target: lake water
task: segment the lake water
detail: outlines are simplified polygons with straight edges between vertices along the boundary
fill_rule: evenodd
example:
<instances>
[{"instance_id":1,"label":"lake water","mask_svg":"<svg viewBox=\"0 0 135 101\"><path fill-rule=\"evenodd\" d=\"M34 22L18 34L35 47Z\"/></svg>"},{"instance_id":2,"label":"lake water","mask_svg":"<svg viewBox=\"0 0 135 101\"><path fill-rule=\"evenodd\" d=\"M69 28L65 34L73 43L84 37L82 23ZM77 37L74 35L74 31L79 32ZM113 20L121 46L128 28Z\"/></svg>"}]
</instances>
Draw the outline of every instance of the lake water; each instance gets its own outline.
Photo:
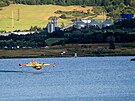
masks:
<instances>
[{"instance_id":1,"label":"lake water","mask_svg":"<svg viewBox=\"0 0 135 101\"><path fill-rule=\"evenodd\" d=\"M21 63L27 63L31 61L32 60L31 58L15 59L0 59L0 101L135 101L135 62L129 60L134 57L133 56L129 57L128 56L126 57L89 57L67 58L36 58L33 60L40 62L52 63L56 63L57 66L55 68L47 67L42 68L44 69L38 70L38 71L30 67L27 67L19 68L18 64Z\"/></svg>"}]
</instances>

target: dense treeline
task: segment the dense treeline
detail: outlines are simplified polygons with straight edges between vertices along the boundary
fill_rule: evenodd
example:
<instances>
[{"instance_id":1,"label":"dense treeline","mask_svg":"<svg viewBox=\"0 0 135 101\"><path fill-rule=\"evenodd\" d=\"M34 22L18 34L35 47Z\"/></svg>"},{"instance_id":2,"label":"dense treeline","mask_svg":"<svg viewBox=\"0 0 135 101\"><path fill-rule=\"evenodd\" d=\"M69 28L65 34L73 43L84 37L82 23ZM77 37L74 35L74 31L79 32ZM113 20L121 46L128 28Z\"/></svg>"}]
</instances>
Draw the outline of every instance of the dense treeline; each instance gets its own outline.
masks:
<instances>
[{"instance_id":1,"label":"dense treeline","mask_svg":"<svg viewBox=\"0 0 135 101\"><path fill-rule=\"evenodd\" d=\"M133 20L127 20L120 22L115 23L113 26L104 28L105 29L99 29L94 27L81 29L80 30L74 29L73 29L69 31L59 31L52 33L47 33L43 31L39 33L32 34L26 35L16 35L12 34L8 36L0 36L0 47L3 48L6 46L9 47L14 47L18 46L23 47L43 47L47 45L55 45L60 44L58 45L71 44L78 43L82 44L97 43L107 43L112 41L110 40L116 41L114 42L118 43L135 42L135 19L131 19ZM129 26L131 27L126 27ZM50 39L50 43L49 41Z\"/></svg>"},{"instance_id":2,"label":"dense treeline","mask_svg":"<svg viewBox=\"0 0 135 101\"><path fill-rule=\"evenodd\" d=\"M114 18L119 18L120 13L131 14L135 14L135 0L0 0L0 7L5 6L6 6L12 3L17 4L34 5L41 5L50 4L66 6L71 5L79 5L83 7L90 6L96 6L93 9L94 15L95 13L94 17L99 14L104 13L109 17ZM81 18L82 17L86 17L90 15L90 14L86 13L88 14L86 15L87 14L82 14ZM63 14L59 17L62 18L69 18ZM77 15L78 17L77 12L73 12L75 13L72 15Z\"/></svg>"},{"instance_id":3,"label":"dense treeline","mask_svg":"<svg viewBox=\"0 0 135 101\"><path fill-rule=\"evenodd\" d=\"M0 6L5 6L10 4L11 3L23 4L32 5L38 5L49 4L64 5L62 6L67 5L81 5L96 6L103 6L114 5L118 5L122 3L126 5L134 6L135 5L135 1L133 0L0 0Z\"/></svg>"},{"instance_id":4,"label":"dense treeline","mask_svg":"<svg viewBox=\"0 0 135 101\"><path fill-rule=\"evenodd\" d=\"M10 4L10 0L0 0L0 7L8 6Z\"/></svg>"}]
</instances>

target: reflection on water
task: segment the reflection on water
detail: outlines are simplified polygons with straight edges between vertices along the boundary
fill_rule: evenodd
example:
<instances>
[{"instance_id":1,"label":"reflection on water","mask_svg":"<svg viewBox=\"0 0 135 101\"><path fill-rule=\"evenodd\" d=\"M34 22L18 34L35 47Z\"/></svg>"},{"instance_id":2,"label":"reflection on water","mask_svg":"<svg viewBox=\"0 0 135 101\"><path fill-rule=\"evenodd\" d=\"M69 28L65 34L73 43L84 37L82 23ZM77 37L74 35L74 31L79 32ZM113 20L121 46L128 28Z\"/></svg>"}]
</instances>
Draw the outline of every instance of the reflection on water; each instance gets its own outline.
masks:
<instances>
[{"instance_id":1,"label":"reflection on water","mask_svg":"<svg viewBox=\"0 0 135 101\"><path fill-rule=\"evenodd\" d=\"M40 74L51 73L53 72L46 72L48 71L41 72L43 71L38 72L34 72L24 71L17 71L13 70L15 71L11 70L13 71L7 70L0 70L0 73L27 73L35 75L38 74L36 75Z\"/></svg>"},{"instance_id":2,"label":"reflection on water","mask_svg":"<svg viewBox=\"0 0 135 101\"><path fill-rule=\"evenodd\" d=\"M14 73L23 73L23 71L16 71L4 70L0 70L1 73L6 73L8 72L11 73L9 72Z\"/></svg>"},{"instance_id":3,"label":"reflection on water","mask_svg":"<svg viewBox=\"0 0 135 101\"><path fill-rule=\"evenodd\" d=\"M135 90L134 92L135 84L135 62L131 62L130 59L134 57L80 57L76 58L48 58L44 59L40 58L36 58L35 61L49 63L53 63L55 62L57 66L55 68L47 67L43 67L43 69L39 70L34 70L36 69L24 67L20 69L18 65L18 63L27 63L31 61L33 59L0 59L0 89L1 87L0 94L0 101L49 101L85 101L134 101L135 97Z\"/></svg>"}]
</instances>

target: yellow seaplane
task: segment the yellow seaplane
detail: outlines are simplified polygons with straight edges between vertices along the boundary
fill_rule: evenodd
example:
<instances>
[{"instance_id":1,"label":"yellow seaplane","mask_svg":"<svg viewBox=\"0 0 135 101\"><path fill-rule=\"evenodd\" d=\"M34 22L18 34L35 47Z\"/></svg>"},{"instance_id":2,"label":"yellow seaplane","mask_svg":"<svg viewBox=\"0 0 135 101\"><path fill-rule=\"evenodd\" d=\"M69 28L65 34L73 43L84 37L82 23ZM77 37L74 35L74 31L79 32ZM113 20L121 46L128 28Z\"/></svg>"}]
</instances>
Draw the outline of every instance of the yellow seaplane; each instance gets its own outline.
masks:
<instances>
[{"instance_id":1,"label":"yellow seaplane","mask_svg":"<svg viewBox=\"0 0 135 101\"><path fill-rule=\"evenodd\" d=\"M35 62L33 59L32 61L26 64L19 64L20 68L22 68L22 66L30 66L37 70L43 69L42 68L42 66L50 66L55 67L57 65L53 64L48 64Z\"/></svg>"}]
</instances>

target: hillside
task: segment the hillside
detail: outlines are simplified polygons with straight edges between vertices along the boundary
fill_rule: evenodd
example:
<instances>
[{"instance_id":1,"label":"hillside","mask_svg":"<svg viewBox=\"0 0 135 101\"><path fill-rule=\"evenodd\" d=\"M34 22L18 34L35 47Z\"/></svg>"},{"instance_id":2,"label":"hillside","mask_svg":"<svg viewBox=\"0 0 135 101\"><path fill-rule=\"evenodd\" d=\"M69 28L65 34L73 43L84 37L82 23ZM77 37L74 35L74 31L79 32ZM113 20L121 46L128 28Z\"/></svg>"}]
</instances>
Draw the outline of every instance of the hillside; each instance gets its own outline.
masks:
<instances>
[{"instance_id":1,"label":"hillside","mask_svg":"<svg viewBox=\"0 0 135 101\"><path fill-rule=\"evenodd\" d=\"M57 16L58 18L58 22L59 26L61 26L63 21L64 25L68 25L68 24L72 23L72 19L77 18L75 17L83 18L87 18L92 19L90 18L102 19L107 17L112 19L119 18L120 16L121 11L126 14L132 13L130 14L135 14L135 7L133 7L121 5L119 7L115 6L105 6L107 7L99 6L69 6L51 5L32 5L14 4L9 4L11 5L1 8L0 9L0 31L4 30L5 31L24 30L28 30L32 27L30 26L35 26L43 28L46 27L46 26L49 21L48 19L52 16ZM62 19L59 17L63 15L63 14L66 16L66 19ZM62 12L64 13L59 13ZM19 17L19 22L18 20Z\"/></svg>"},{"instance_id":2,"label":"hillside","mask_svg":"<svg viewBox=\"0 0 135 101\"><path fill-rule=\"evenodd\" d=\"M0 6L6 6L13 3L15 4L19 4L34 5L40 5L49 4L53 4L65 6L74 5L82 5L86 6L84 5L91 6L101 6L116 5L120 5L122 3L125 5L129 5L133 6L135 5L135 1L133 0L0 0Z\"/></svg>"},{"instance_id":3,"label":"hillside","mask_svg":"<svg viewBox=\"0 0 135 101\"><path fill-rule=\"evenodd\" d=\"M66 6L50 5L28 5L16 4L12 4L6 7L3 7L1 11L0 9L0 30L12 31L17 30L25 30L30 29L31 26L37 26L42 28L45 27L48 22L49 17L53 16L57 16L57 17L61 15L59 14L55 14L54 12L58 10L67 11L71 11L75 10L82 11L86 12L88 9L92 10L92 7L86 7L84 8L80 6ZM62 21L66 25L68 24L71 23L71 19L60 19L59 17L58 22L60 26ZM20 19L18 22L17 18L18 20L18 7L19 9L19 15ZM14 28L12 28L12 23L14 26ZM12 18L13 16L13 20L12 22ZM13 10L13 14L12 12Z\"/></svg>"}]
</instances>

